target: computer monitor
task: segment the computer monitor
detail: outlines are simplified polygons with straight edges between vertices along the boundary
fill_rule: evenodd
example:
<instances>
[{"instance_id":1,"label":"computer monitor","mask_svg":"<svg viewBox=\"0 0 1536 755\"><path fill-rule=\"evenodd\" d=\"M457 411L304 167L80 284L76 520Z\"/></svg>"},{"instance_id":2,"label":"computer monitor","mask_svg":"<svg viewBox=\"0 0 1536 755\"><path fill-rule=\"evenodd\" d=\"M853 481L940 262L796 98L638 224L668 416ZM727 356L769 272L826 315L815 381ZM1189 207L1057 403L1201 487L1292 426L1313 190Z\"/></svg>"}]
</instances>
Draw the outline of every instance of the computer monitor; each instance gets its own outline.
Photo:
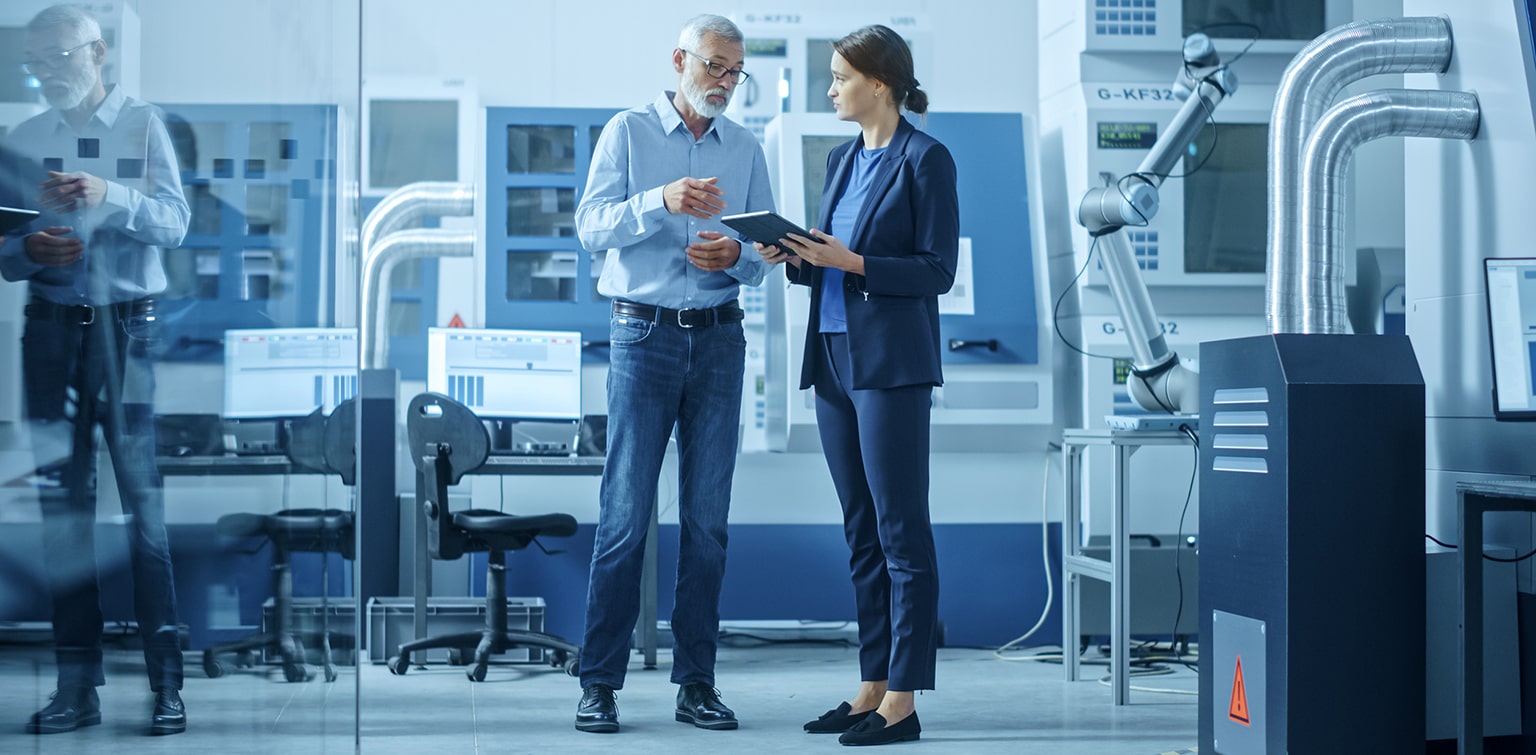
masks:
<instances>
[{"instance_id":1,"label":"computer monitor","mask_svg":"<svg viewBox=\"0 0 1536 755\"><path fill-rule=\"evenodd\" d=\"M337 404L357 394L359 356L356 328L281 328L277 329L240 329L225 331L225 373L224 416L228 419L256 419L303 417L322 407L328 414Z\"/></svg>"},{"instance_id":2,"label":"computer monitor","mask_svg":"<svg viewBox=\"0 0 1536 755\"><path fill-rule=\"evenodd\" d=\"M447 328L430 328L427 390L445 394L465 405L483 419L540 420L580 422L581 416L581 332Z\"/></svg>"},{"instance_id":3,"label":"computer monitor","mask_svg":"<svg viewBox=\"0 0 1536 755\"><path fill-rule=\"evenodd\" d=\"M1499 420L1536 421L1536 258L1490 258L1484 260L1486 298L1493 370L1493 395L1494 417Z\"/></svg>"}]
</instances>

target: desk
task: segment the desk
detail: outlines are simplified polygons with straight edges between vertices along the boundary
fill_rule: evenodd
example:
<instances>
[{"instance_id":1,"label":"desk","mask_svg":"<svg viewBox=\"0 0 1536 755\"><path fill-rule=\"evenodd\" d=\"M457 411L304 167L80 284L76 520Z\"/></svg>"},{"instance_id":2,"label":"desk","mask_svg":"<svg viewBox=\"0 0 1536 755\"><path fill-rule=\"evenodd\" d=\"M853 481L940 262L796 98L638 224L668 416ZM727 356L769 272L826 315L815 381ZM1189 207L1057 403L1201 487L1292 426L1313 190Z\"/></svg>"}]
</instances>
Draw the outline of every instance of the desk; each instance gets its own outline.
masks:
<instances>
[{"instance_id":1,"label":"desk","mask_svg":"<svg viewBox=\"0 0 1536 755\"><path fill-rule=\"evenodd\" d=\"M1484 752L1483 729L1484 702L1483 657L1483 515L1488 512L1536 512L1536 483L1516 482L1478 483L1462 482L1457 484L1458 561L1461 584L1460 595L1460 655L1458 751L1462 755L1480 755Z\"/></svg>"},{"instance_id":2,"label":"desk","mask_svg":"<svg viewBox=\"0 0 1536 755\"><path fill-rule=\"evenodd\" d=\"M526 456L492 456L469 474L514 476L525 475L599 476L603 473L605 458L600 456L554 457ZM655 669L657 661L657 579L658 511L653 508L646 544L641 584L641 603L638 625L646 669ZM417 505L414 631L416 639L426 638L427 596L430 591L430 559L427 552L426 526L422 506L422 479L417 473Z\"/></svg>"},{"instance_id":3,"label":"desk","mask_svg":"<svg viewBox=\"0 0 1536 755\"><path fill-rule=\"evenodd\" d=\"M1129 692L1129 533L1128 525L1129 460L1143 446L1188 444L1189 438L1179 431L1131 431L1100 429L1067 429L1063 435L1064 518L1062 531L1063 593L1063 663L1066 681L1078 681L1080 661L1078 653L1080 578L1087 577L1109 582L1111 600L1111 685L1115 705L1127 705ZM1082 555L1082 514L1084 493L1082 479L1083 454L1088 446L1108 446L1115 452L1110 481L1113 493L1110 541L1110 559L1106 561Z\"/></svg>"},{"instance_id":4,"label":"desk","mask_svg":"<svg viewBox=\"0 0 1536 755\"><path fill-rule=\"evenodd\" d=\"M293 472L292 464L286 455L228 455L218 456L156 457L156 463L162 476L228 476L251 475L285 475Z\"/></svg>"}]
</instances>

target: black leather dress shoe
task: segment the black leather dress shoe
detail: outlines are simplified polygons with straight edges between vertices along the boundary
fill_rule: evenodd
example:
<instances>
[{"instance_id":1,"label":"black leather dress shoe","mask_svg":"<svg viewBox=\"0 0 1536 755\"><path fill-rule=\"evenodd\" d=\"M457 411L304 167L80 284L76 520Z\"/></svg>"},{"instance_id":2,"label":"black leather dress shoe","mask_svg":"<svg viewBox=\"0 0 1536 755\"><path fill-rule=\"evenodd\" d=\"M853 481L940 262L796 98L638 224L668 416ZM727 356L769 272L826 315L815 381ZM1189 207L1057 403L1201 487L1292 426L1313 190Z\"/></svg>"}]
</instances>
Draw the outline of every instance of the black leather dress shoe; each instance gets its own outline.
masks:
<instances>
[{"instance_id":1,"label":"black leather dress shoe","mask_svg":"<svg viewBox=\"0 0 1536 755\"><path fill-rule=\"evenodd\" d=\"M876 712L871 712L865 720L840 735L839 742L844 745L856 746L889 744L906 741L917 741L920 737L921 728L916 712L888 727L884 718Z\"/></svg>"},{"instance_id":2,"label":"black leather dress shoe","mask_svg":"<svg viewBox=\"0 0 1536 755\"><path fill-rule=\"evenodd\" d=\"M851 705L843 701L837 708L830 710L815 720L808 722L804 725L804 730L809 733L841 733L846 731L863 720L872 713L873 709L855 714L851 712Z\"/></svg>"},{"instance_id":3,"label":"black leather dress shoe","mask_svg":"<svg viewBox=\"0 0 1536 755\"><path fill-rule=\"evenodd\" d=\"M697 727L712 730L726 730L738 728L738 722L733 711L721 702L718 691L708 684L702 683L690 683L682 686L678 692L675 719L679 722L690 723Z\"/></svg>"},{"instance_id":4,"label":"black leather dress shoe","mask_svg":"<svg viewBox=\"0 0 1536 755\"><path fill-rule=\"evenodd\" d=\"M584 688L582 697L578 707L575 724L577 730L595 733L613 733L619 731L618 714L615 691L611 687L601 684L594 684Z\"/></svg>"},{"instance_id":5,"label":"black leather dress shoe","mask_svg":"<svg viewBox=\"0 0 1536 755\"><path fill-rule=\"evenodd\" d=\"M56 690L49 704L30 718L27 731L33 734L51 734L71 731L80 727L101 724L101 719L99 698L94 687L67 687Z\"/></svg>"},{"instance_id":6,"label":"black leather dress shoe","mask_svg":"<svg viewBox=\"0 0 1536 755\"><path fill-rule=\"evenodd\" d=\"M150 729L151 735L164 735L181 733L186 730L186 718L184 704L180 697L178 690L166 688L157 691Z\"/></svg>"}]
</instances>

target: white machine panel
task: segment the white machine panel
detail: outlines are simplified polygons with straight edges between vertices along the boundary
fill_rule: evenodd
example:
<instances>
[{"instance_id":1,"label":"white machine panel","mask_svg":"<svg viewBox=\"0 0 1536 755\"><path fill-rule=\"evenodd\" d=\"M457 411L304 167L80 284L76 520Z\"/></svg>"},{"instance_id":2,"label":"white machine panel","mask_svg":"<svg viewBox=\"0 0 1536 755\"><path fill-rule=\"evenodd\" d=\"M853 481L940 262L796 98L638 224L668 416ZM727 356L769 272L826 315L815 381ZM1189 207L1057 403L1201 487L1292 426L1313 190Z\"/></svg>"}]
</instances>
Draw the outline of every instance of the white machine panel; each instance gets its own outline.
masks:
<instances>
[{"instance_id":1,"label":"white machine panel","mask_svg":"<svg viewBox=\"0 0 1536 755\"><path fill-rule=\"evenodd\" d=\"M912 51L916 76L920 82L930 79L933 46L926 14L905 13L883 16L873 13L819 10L812 12L746 12L730 14L747 38L745 68L751 75L732 99L727 114L762 139L769 122L781 113L832 113L826 93L831 83L829 68L832 51L831 43L854 30L873 23L883 24L902 34Z\"/></svg>"},{"instance_id":2,"label":"white machine panel","mask_svg":"<svg viewBox=\"0 0 1536 755\"><path fill-rule=\"evenodd\" d=\"M1338 10L1339 3L1326 0L1290 0L1282 3L1265 0L1080 0L1074 3L1042 3L1042 31L1059 27L1062 34L1087 51L1109 53L1159 52L1177 48L1187 34L1204 29L1211 37L1246 41L1255 38L1254 51L1264 53L1294 53L1323 31L1346 20Z\"/></svg>"}]
</instances>

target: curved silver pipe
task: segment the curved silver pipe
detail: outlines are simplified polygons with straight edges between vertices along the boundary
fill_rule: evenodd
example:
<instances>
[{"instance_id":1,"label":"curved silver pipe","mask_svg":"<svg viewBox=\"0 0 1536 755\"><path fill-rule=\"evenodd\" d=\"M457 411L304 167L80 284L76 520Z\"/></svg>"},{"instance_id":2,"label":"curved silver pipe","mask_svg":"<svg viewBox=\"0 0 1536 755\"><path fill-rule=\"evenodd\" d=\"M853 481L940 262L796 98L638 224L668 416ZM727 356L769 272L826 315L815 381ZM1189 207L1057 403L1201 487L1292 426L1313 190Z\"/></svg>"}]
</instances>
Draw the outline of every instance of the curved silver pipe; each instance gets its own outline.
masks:
<instances>
[{"instance_id":1,"label":"curved silver pipe","mask_svg":"<svg viewBox=\"0 0 1536 755\"><path fill-rule=\"evenodd\" d=\"M361 228L361 247L365 260L374 243L379 239L425 216L473 216L475 195L473 185L448 182L417 182L402 187L389 194L370 212Z\"/></svg>"},{"instance_id":2,"label":"curved silver pipe","mask_svg":"<svg viewBox=\"0 0 1536 755\"><path fill-rule=\"evenodd\" d=\"M1343 100L1325 113L1303 148L1302 161L1298 269L1295 281L1302 306L1286 316L1294 317L1299 333L1349 334L1344 283L1345 222L1342 211L1347 189L1346 178L1350 162L1358 146L1376 139L1397 136L1471 140L1476 136L1481 119L1477 96L1467 92L1390 89L1370 92Z\"/></svg>"},{"instance_id":3,"label":"curved silver pipe","mask_svg":"<svg viewBox=\"0 0 1536 755\"><path fill-rule=\"evenodd\" d=\"M388 281L388 273L394 261L378 259L381 250L374 248L384 239L409 224L425 216L473 216L475 196L473 185L447 182L418 182L401 187L384 198L369 214L363 224L360 235L363 276L359 309L359 333L363 368L381 368L387 365L388 339L378 332L386 320L387 297L380 284ZM473 238L471 234L471 250L466 254L407 253L403 258L426 256L472 256ZM453 237L457 241L463 234L454 232ZM420 237L418 241L425 241L430 237Z\"/></svg>"},{"instance_id":4,"label":"curved silver pipe","mask_svg":"<svg viewBox=\"0 0 1536 755\"><path fill-rule=\"evenodd\" d=\"M474 254L475 235L474 231L433 229L411 229L392 233L382 238L369 254L363 271L360 334L363 369L387 368L389 340L382 327L387 320L388 305L387 285L395 265L400 261L428 257L470 257Z\"/></svg>"},{"instance_id":5,"label":"curved silver pipe","mask_svg":"<svg viewBox=\"0 0 1536 755\"><path fill-rule=\"evenodd\" d=\"M1340 91L1349 84L1371 75L1418 72L1444 72L1449 64L1453 46L1449 21L1438 16L1358 21L1325 32L1295 56L1287 68L1278 87L1270 124L1268 159L1268 208L1266 316L1270 332L1303 332L1297 310L1305 306L1300 297L1299 253L1300 241L1297 224L1301 199L1299 192L1303 141Z\"/></svg>"}]
</instances>

